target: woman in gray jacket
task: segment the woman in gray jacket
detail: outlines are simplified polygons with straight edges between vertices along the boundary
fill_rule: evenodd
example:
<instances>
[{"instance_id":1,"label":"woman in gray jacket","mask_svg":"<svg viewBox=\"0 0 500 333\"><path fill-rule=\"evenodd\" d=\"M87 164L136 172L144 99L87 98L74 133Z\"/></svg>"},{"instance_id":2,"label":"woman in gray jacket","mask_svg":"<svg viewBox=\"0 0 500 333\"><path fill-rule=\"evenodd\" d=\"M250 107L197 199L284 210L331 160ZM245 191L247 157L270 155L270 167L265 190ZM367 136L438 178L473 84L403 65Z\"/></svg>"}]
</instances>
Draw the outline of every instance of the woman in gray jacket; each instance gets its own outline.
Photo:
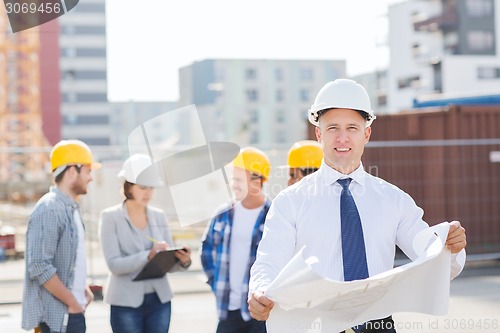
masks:
<instances>
[{"instance_id":1,"label":"woman in gray jacket","mask_svg":"<svg viewBox=\"0 0 500 333\"><path fill-rule=\"evenodd\" d=\"M110 272L105 289L104 300L111 305L111 324L113 332L128 333L167 333L170 325L172 291L166 277L136 281L131 280L157 252L173 247L173 243L164 212L148 205L155 187L163 185L155 166L147 155L136 154L126 160L118 176L124 179L123 192L126 198L124 202L115 206L103 210L100 219L100 240L105 259ZM191 265L189 248L176 251L175 255L179 260L171 271L185 270Z\"/></svg>"}]
</instances>

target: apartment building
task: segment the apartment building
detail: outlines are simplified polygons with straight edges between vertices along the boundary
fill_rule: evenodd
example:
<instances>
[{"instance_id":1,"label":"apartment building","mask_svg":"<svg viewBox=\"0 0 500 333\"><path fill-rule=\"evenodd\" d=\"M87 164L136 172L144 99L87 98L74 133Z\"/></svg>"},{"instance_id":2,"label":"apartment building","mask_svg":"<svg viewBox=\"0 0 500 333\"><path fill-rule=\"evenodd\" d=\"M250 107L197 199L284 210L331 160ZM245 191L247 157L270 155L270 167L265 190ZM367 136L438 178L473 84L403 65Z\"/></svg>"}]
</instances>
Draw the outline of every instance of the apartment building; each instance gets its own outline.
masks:
<instances>
[{"instance_id":1,"label":"apartment building","mask_svg":"<svg viewBox=\"0 0 500 333\"><path fill-rule=\"evenodd\" d=\"M442 97L485 95L500 91L500 53L498 48L500 44L500 0L412 0L389 6L389 35L390 63L388 71L388 111L395 112L413 107L413 100L436 95Z\"/></svg>"},{"instance_id":2,"label":"apartment building","mask_svg":"<svg viewBox=\"0 0 500 333\"><path fill-rule=\"evenodd\" d=\"M180 97L179 106L195 104L203 126L206 141L231 141L241 145L287 145L307 137L307 112L320 88L328 81L346 77L346 64L344 60L290 60L256 59L206 59L181 68L179 74Z\"/></svg>"},{"instance_id":3,"label":"apartment building","mask_svg":"<svg viewBox=\"0 0 500 333\"><path fill-rule=\"evenodd\" d=\"M79 2L77 6L67 13L59 18L60 30L59 46L60 50L60 84L61 96L62 138L71 139L80 139L91 145L113 145L110 124L111 109L107 99L106 45L105 0L87 0Z\"/></svg>"}]
</instances>

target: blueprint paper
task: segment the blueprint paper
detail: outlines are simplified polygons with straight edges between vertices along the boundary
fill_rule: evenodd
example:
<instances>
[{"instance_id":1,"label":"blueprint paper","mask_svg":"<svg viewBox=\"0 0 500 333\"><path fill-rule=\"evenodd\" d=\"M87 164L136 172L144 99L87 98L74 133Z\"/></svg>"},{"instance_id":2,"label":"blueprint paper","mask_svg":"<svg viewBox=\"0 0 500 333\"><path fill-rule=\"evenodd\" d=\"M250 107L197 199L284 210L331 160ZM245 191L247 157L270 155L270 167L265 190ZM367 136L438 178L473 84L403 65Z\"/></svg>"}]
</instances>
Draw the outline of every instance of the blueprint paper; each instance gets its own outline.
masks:
<instances>
[{"instance_id":1,"label":"blueprint paper","mask_svg":"<svg viewBox=\"0 0 500 333\"><path fill-rule=\"evenodd\" d=\"M384 318L397 312L417 312L435 315L447 314L449 297L451 253L444 247L450 225L447 221L437 225L422 231L415 237L413 246L419 257L410 263L362 280L346 282L334 281L320 276L314 272L311 266L318 260L314 257L304 258L301 249L282 270L266 291L266 296L276 303L267 322L268 333L281 333L338 332L373 319Z\"/></svg>"}]
</instances>

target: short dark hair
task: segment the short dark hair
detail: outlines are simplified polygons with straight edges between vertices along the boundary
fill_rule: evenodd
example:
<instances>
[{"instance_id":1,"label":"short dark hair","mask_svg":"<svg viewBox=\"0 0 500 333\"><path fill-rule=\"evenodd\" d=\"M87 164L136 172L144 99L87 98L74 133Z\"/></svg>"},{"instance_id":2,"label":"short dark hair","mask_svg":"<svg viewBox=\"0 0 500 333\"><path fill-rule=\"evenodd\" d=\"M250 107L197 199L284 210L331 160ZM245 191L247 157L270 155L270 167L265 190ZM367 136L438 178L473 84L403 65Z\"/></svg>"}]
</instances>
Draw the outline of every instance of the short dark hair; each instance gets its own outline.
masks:
<instances>
[{"instance_id":1,"label":"short dark hair","mask_svg":"<svg viewBox=\"0 0 500 333\"><path fill-rule=\"evenodd\" d=\"M130 182L126 181L125 181L123 185L123 193L126 199L129 200L133 200L134 198L130 190L133 185L136 185Z\"/></svg>"},{"instance_id":2,"label":"short dark hair","mask_svg":"<svg viewBox=\"0 0 500 333\"><path fill-rule=\"evenodd\" d=\"M67 170L71 167L75 167L75 168L79 174L81 170L82 165L67 165L64 170L55 177L54 182L57 184L59 184L62 180Z\"/></svg>"},{"instance_id":3,"label":"short dark hair","mask_svg":"<svg viewBox=\"0 0 500 333\"><path fill-rule=\"evenodd\" d=\"M317 168L299 168L300 171L303 177L304 177L317 171L319 169Z\"/></svg>"}]
</instances>

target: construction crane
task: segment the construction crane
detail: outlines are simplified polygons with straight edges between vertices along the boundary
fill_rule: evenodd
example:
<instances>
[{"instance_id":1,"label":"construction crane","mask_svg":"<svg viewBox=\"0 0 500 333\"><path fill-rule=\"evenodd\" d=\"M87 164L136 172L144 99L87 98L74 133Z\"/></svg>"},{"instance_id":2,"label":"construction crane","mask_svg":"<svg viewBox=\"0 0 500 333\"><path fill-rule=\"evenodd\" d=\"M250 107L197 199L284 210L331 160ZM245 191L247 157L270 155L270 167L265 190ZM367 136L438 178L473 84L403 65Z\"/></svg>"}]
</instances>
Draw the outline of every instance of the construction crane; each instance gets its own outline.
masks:
<instances>
[{"instance_id":1,"label":"construction crane","mask_svg":"<svg viewBox=\"0 0 500 333\"><path fill-rule=\"evenodd\" d=\"M49 158L47 150L49 143L44 134L42 128L40 85L40 63L39 59L40 43L40 35L38 27L16 33L11 32L4 6L0 6L0 144L0 185L10 184L9 189L18 183L25 184L46 180L47 176L46 166Z\"/></svg>"}]
</instances>

